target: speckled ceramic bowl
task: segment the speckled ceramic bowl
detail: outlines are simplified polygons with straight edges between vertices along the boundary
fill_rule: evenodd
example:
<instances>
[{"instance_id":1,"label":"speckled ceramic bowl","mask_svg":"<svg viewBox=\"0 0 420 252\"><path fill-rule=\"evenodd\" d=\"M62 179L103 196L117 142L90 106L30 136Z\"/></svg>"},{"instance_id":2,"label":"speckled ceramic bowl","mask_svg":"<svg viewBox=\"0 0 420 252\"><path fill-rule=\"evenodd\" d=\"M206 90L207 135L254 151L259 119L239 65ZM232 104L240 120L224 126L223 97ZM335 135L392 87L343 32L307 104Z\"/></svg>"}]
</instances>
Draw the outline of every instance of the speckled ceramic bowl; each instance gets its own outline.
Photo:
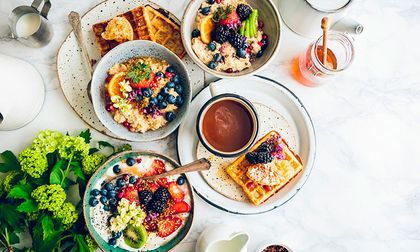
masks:
<instances>
[{"instance_id":1,"label":"speckled ceramic bowl","mask_svg":"<svg viewBox=\"0 0 420 252\"><path fill-rule=\"evenodd\" d=\"M207 0L191 0L188 5L184 13L181 30L182 41L188 54L198 66L208 73L221 78L233 78L253 75L260 71L270 63L277 53L279 49L281 34L281 29L280 16L272 0L245 0L252 7L258 9L259 13L259 20L264 21L264 31L269 37L268 41L269 41L268 45L262 57L256 59L256 61L252 63L251 67L248 68L236 73L230 73L222 72L211 69L199 59L193 50L191 42L192 38L191 34L194 28L196 16L202 2Z\"/></svg>"},{"instance_id":2,"label":"speckled ceramic bowl","mask_svg":"<svg viewBox=\"0 0 420 252\"><path fill-rule=\"evenodd\" d=\"M116 47L109 52L101 59L96 68L92 78L91 93L93 106L96 114L102 123L112 132L120 138L132 141L151 141L163 138L169 135L179 126L189 107L192 95L190 81L187 70L184 64L174 53L162 46L154 42L142 40L137 40L124 43ZM115 121L110 113L105 110L105 80L108 76L107 71L116 63L121 63L135 57L153 57L166 60L169 64L174 66L183 84L184 90L184 105L177 110L175 119L159 129L142 133L131 132L122 125Z\"/></svg>"}]
</instances>

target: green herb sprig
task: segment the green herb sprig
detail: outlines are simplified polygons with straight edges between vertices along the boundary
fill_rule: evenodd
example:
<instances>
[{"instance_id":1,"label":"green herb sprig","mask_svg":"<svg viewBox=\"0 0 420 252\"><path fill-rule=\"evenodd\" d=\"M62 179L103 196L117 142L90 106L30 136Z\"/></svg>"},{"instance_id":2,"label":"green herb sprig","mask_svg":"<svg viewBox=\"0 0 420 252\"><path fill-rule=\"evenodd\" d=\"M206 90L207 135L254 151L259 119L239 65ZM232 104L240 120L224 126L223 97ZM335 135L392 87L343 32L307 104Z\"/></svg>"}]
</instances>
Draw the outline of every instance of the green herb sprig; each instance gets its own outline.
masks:
<instances>
[{"instance_id":1,"label":"green herb sprig","mask_svg":"<svg viewBox=\"0 0 420 252\"><path fill-rule=\"evenodd\" d=\"M227 19L230 14L231 14L233 10L233 6L228 4L226 8L220 7L217 8L212 18L215 23L219 22L220 20Z\"/></svg>"},{"instance_id":2,"label":"green herb sprig","mask_svg":"<svg viewBox=\"0 0 420 252\"><path fill-rule=\"evenodd\" d=\"M143 80L146 79L150 79L151 77L151 69L150 65L142 63L135 64L137 65L132 66L130 70L126 76L126 79L131 79L134 83L138 83Z\"/></svg>"}]
</instances>

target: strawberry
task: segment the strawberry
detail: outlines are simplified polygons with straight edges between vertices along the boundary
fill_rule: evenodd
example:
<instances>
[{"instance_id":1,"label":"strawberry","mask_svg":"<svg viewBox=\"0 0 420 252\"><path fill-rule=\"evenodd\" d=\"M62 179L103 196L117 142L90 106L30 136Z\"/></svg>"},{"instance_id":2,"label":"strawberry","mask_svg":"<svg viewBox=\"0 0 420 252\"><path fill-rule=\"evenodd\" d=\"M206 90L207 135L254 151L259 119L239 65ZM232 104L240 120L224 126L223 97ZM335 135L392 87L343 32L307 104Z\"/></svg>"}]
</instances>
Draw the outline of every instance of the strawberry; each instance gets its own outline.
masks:
<instances>
[{"instance_id":1,"label":"strawberry","mask_svg":"<svg viewBox=\"0 0 420 252\"><path fill-rule=\"evenodd\" d=\"M153 71L151 74L150 72L150 79L144 79L140 81L137 83L133 82L132 79L128 79L129 82L131 87L136 89L145 88L149 88L154 78L155 73L154 75Z\"/></svg>"},{"instance_id":2,"label":"strawberry","mask_svg":"<svg viewBox=\"0 0 420 252\"><path fill-rule=\"evenodd\" d=\"M224 19L220 19L219 21L219 25L225 25L231 28L233 28L239 26L241 24L240 19L238 15L235 11L233 11Z\"/></svg>"},{"instance_id":3,"label":"strawberry","mask_svg":"<svg viewBox=\"0 0 420 252\"><path fill-rule=\"evenodd\" d=\"M164 161L163 161L159 159L155 159L152 164L152 169L156 171L157 174L160 174L166 171L165 169L165 165Z\"/></svg>"},{"instance_id":4,"label":"strawberry","mask_svg":"<svg viewBox=\"0 0 420 252\"><path fill-rule=\"evenodd\" d=\"M159 185L155 183L150 183L149 185L149 189L153 192L155 192L159 187Z\"/></svg>"},{"instance_id":5,"label":"strawberry","mask_svg":"<svg viewBox=\"0 0 420 252\"><path fill-rule=\"evenodd\" d=\"M166 237L173 233L175 231L181 226L183 221L181 218L174 216L168 216L158 222L157 226L158 232L158 236L161 237Z\"/></svg>"},{"instance_id":6,"label":"strawberry","mask_svg":"<svg viewBox=\"0 0 420 252\"><path fill-rule=\"evenodd\" d=\"M139 202L138 196L138 192L137 187L133 186L129 186L125 188L122 195L122 198L126 198L130 203L135 202Z\"/></svg>"},{"instance_id":7,"label":"strawberry","mask_svg":"<svg viewBox=\"0 0 420 252\"><path fill-rule=\"evenodd\" d=\"M255 184L251 181L247 183L246 186L248 189L252 191L255 187Z\"/></svg>"},{"instance_id":8,"label":"strawberry","mask_svg":"<svg viewBox=\"0 0 420 252\"><path fill-rule=\"evenodd\" d=\"M151 232L156 231L157 227L156 223L154 222L148 222L150 223L144 222L143 224L145 228L148 232Z\"/></svg>"},{"instance_id":9,"label":"strawberry","mask_svg":"<svg viewBox=\"0 0 420 252\"><path fill-rule=\"evenodd\" d=\"M190 210L190 206L184 201L180 201L182 202L178 202L173 205L172 206L170 210L171 212L175 214L179 213L183 213L191 211Z\"/></svg>"},{"instance_id":10,"label":"strawberry","mask_svg":"<svg viewBox=\"0 0 420 252\"><path fill-rule=\"evenodd\" d=\"M168 187L168 182L167 178L160 178L158 179L157 179L156 183L163 187Z\"/></svg>"},{"instance_id":11,"label":"strawberry","mask_svg":"<svg viewBox=\"0 0 420 252\"><path fill-rule=\"evenodd\" d=\"M168 186L168 190L171 196L175 202L180 202L184 200L185 194L182 189L182 188L178 186L176 182L170 182Z\"/></svg>"}]
</instances>

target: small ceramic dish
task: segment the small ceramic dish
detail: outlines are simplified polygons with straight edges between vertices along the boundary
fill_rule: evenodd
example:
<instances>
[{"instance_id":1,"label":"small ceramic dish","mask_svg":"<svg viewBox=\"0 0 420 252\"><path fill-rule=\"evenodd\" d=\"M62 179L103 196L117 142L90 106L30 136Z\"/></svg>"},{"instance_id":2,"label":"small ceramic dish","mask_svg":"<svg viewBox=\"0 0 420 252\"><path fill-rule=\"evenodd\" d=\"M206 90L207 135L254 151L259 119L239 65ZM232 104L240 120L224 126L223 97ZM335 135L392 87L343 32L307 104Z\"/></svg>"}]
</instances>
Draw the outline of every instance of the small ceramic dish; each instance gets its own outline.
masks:
<instances>
[{"instance_id":1,"label":"small ceramic dish","mask_svg":"<svg viewBox=\"0 0 420 252\"><path fill-rule=\"evenodd\" d=\"M183 62L172 52L163 46L154 42L142 40L136 40L121 44L110 51L101 59L96 68L92 77L91 92L93 106L96 114L102 123L112 132L120 138L132 141L151 141L163 138L169 135L178 127L189 108L192 94L189 76L186 68ZM146 131L145 133L131 132L121 124L116 122L111 114L106 110L105 83L108 76L108 70L117 63L122 63L128 60L137 57L151 57L164 60L174 68L175 68L183 87L183 98L184 102L182 106L176 111L175 118L159 129Z\"/></svg>"},{"instance_id":2,"label":"small ceramic dish","mask_svg":"<svg viewBox=\"0 0 420 252\"><path fill-rule=\"evenodd\" d=\"M287 246L274 240L265 240L258 245L256 250L254 251L257 252L292 252L294 251Z\"/></svg>"},{"instance_id":3,"label":"small ceramic dish","mask_svg":"<svg viewBox=\"0 0 420 252\"><path fill-rule=\"evenodd\" d=\"M268 34L269 40L268 45L264 51L263 55L255 60L250 67L238 72L226 73L228 72L217 71L210 68L198 57L192 48L192 40L193 38L192 33L195 28L197 15L200 10L201 4L207 0L191 0L189 3L184 13L181 30L182 41L188 54L200 68L209 73L220 78L233 78L253 75L260 71L270 63L279 50L281 34L281 29L280 16L272 0L247 0L246 2L253 8L258 9L259 15L259 20L264 21L264 34Z\"/></svg>"}]
</instances>

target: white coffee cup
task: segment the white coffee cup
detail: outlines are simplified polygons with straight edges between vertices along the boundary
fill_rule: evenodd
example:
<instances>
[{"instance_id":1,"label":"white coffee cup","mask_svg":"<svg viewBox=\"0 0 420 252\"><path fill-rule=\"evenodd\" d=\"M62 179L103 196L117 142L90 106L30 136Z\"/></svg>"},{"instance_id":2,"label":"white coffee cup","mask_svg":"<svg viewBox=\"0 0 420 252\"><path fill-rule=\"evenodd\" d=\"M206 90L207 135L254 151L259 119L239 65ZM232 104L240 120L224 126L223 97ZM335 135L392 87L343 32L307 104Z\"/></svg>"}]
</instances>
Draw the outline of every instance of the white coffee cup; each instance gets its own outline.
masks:
<instances>
[{"instance_id":1,"label":"white coffee cup","mask_svg":"<svg viewBox=\"0 0 420 252\"><path fill-rule=\"evenodd\" d=\"M323 17L328 17L331 25L331 30L346 32L350 34L360 34L363 30L363 25L347 15L348 10L354 0L277 0L279 11L285 24L293 31L300 35L310 38L314 38L319 37L322 33L320 26Z\"/></svg>"}]
</instances>

